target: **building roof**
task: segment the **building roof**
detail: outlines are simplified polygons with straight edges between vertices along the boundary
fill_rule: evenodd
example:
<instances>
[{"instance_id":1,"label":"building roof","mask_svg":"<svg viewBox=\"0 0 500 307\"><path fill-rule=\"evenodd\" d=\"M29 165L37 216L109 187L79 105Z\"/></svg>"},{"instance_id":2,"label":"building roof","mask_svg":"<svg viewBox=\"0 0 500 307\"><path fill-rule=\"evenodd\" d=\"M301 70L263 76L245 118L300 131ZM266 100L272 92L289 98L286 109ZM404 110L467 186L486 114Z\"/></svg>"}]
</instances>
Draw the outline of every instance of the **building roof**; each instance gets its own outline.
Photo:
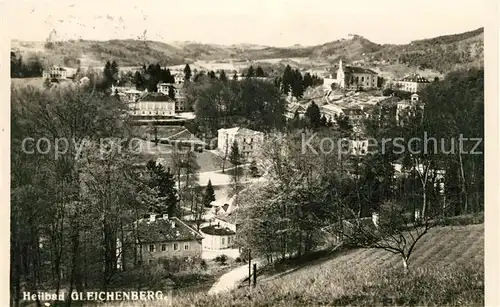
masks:
<instances>
[{"instance_id":1,"label":"building roof","mask_svg":"<svg viewBox=\"0 0 500 307\"><path fill-rule=\"evenodd\" d=\"M231 212L226 214L222 214L215 216L215 220L219 220L225 222L230 223L234 225L238 225L241 224L241 220L238 217L238 215L236 211Z\"/></svg>"},{"instance_id":2,"label":"building roof","mask_svg":"<svg viewBox=\"0 0 500 307\"><path fill-rule=\"evenodd\" d=\"M174 100L167 95L163 94L164 93L152 92L147 92L142 96L140 97L140 101L156 101L171 102L175 102Z\"/></svg>"},{"instance_id":3,"label":"building roof","mask_svg":"<svg viewBox=\"0 0 500 307\"><path fill-rule=\"evenodd\" d=\"M225 129L223 128L218 130L218 131L224 131L231 134L262 134L262 132L256 131L247 128L233 127L235 128L229 128Z\"/></svg>"},{"instance_id":4,"label":"building roof","mask_svg":"<svg viewBox=\"0 0 500 307\"><path fill-rule=\"evenodd\" d=\"M356 66L345 66L344 68L344 72L347 73L358 73L369 74L373 74L378 75L376 72L370 69Z\"/></svg>"},{"instance_id":5,"label":"building roof","mask_svg":"<svg viewBox=\"0 0 500 307\"><path fill-rule=\"evenodd\" d=\"M408 82L426 83L431 83L427 79L423 77L418 74L410 74L412 75L408 75L401 79L401 81Z\"/></svg>"},{"instance_id":6,"label":"building roof","mask_svg":"<svg viewBox=\"0 0 500 307\"><path fill-rule=\"evenodd\" d=\"M344 113L346 116L355 115L363 115L365 114L364 111L358 108L350 108L348 109L344 109Z\"/></svg>"},{"instance_id":7,"label":"building roof","mask_svg":"<svg viewBox=\"0 0 500 307\"><path fill-rule=\"evenodd\" d=\"M217 225L211 225L209 226L208 226L201 228L201 232L208 235L213 235L222 236L229 235L233 235L236 233L230 229L226 227L220 227Z\"/></svg>"},{"instance_id":8,"label":"building roof","mask_svg":"<svg viewBox=\"0 0 500 307\"><path fill-rule=\"evenodd\" d=\"M183 130L175 134L168 137L166 138L170 141L176 141L189 142L194 143L205 144L207 144L198 138L193 134L186 129Z\"/></svg>"},{"instance_id":9,"label":"building roof","mask_svg":"<svg viewBox=\"0 0 500 307\"><path fill-rule=\"evenodd\" d=\"M150 221L149 218L140 219L136 223L138 236L141 243L158 242L190 241L203 239L203 236L198 232L186 224L176 217L164 218L161 215L156 217L154 221Z\"/></svg>"},{"instance_id":10,"label":"building roof","mask_svg":"<svg viewBox=\"0 0 500 307\"><path fill-rule=\"evenodd\" d=\"M295 113L297 110L300 114L301 111L302 113L306 111L305 107L299 104L291 103L287 105L287 108L288 112L293 113Z\"/></svg>"}]
</instances>

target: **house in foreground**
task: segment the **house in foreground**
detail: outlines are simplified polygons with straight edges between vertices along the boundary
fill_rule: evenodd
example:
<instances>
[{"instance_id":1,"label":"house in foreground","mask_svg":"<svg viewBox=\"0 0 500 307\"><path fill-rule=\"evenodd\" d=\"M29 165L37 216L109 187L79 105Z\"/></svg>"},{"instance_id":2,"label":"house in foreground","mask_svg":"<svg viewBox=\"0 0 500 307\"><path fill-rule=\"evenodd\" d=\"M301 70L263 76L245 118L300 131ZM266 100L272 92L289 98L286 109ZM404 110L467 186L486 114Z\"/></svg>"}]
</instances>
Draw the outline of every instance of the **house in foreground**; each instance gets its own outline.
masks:
<instances>
[{"instance_id":1,"label":"house in foreground","mask_svg":"<svg viewBox=\"0 0 500 307\"><path fill-rule=\"evenodd\" d=\"M151 264L161 258L194 258L201 257L203 236L197 231L186 224L176 217L169 217L167 214L159 215L152 214L135 222L137 235L136 242L136 250L140 263Z\"/></svg>"}]
</instances>

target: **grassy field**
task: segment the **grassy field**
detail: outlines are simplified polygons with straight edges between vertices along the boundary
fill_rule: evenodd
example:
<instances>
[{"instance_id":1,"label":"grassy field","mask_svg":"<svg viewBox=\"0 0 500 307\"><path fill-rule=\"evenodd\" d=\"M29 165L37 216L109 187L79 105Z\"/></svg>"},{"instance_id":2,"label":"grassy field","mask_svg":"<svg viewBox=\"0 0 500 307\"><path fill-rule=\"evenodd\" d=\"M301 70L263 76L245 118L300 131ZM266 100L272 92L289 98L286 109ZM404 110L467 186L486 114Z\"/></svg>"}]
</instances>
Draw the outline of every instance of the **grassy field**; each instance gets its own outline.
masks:
<instances>
[{"instance_id":1,"label":"grassy field","mask_svg":"<svg viewBox=\"0 0 500 307\"><path fill-rule=\"evenodd\" d=\"M216 296L208 296L203 293L175 296L172 302L173 306L354 306L380 306L384 305L399 306L484 306L484 224L465 226L449 226L434 228L417 245L410 262L410 272L406 275L401 271L402 265L398 257L385 251L374 249L356 249L313 261L275 279L261 277L261 281L256 288L250 290L244 288ZM148 302L148 306L163 306L165 302ZM143 306L138 303L131 302L120 306Z\"/></svg>"}]
</instances>

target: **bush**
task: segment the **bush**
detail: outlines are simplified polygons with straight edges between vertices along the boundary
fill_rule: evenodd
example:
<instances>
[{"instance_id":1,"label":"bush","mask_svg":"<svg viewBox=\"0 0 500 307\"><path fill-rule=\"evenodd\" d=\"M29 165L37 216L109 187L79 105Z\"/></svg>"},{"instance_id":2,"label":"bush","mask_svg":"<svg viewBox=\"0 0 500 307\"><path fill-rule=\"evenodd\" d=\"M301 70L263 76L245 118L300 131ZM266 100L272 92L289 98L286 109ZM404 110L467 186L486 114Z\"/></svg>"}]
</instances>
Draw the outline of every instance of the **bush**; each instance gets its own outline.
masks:
<instances>
[{"instance_id":1,"label":"bush","mask_svg":"<svg viewBox=\"0 0 500 307\"><path fill-rule=\"evenodd\" d=\"M440 223L441 226L461 226L479 224L483 224L484 222L484 214L480 213L482 214L476 215L465 215L450 217L443 219Z\"/></svg>"},{"instance_id":2,"label":"bush","mask_svg":"<svg viewBox=\"0 0 500 307\"><path fill-rule=\"evenodd\" d=\"M225 265L228 258L226 255L222 254L223 255L219 255L215 258L215 262L217 262L221 264L221 265Z\"/></svg>"},{"instance_id":3,"label":"bush","mask_svg":"<svg viewBox=\"0 0 500 307\"><path fill-rule=\"evenodd\" d=\"M236 263L241 263L242 261L243 260L239 257L238 256L235 260Z\"/></svg>"}]
</instances>

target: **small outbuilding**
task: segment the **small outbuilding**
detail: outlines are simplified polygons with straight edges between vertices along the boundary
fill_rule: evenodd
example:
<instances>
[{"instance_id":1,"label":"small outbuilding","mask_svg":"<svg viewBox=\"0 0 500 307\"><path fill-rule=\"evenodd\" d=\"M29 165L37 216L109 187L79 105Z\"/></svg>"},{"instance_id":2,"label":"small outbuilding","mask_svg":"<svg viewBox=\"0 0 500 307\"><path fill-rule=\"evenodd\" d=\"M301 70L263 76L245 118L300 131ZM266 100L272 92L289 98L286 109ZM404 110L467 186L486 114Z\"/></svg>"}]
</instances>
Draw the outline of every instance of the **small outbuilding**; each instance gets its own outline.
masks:
<instances>
[{"instance_id":1,"label":"small outbuilding","mask_svg":"<svg viewBox=\"0 0 500 307\"><path fill-rule=\"evenodd\" d=\"M204 227L199 230L203 234L204 238L202 241L202 249L215 250L226 249L232 247L234 243L235 234L236 234L233 230L227 227L219 225L221 224L217 222L217 224Z\"/></svg>"}]
</instances>

